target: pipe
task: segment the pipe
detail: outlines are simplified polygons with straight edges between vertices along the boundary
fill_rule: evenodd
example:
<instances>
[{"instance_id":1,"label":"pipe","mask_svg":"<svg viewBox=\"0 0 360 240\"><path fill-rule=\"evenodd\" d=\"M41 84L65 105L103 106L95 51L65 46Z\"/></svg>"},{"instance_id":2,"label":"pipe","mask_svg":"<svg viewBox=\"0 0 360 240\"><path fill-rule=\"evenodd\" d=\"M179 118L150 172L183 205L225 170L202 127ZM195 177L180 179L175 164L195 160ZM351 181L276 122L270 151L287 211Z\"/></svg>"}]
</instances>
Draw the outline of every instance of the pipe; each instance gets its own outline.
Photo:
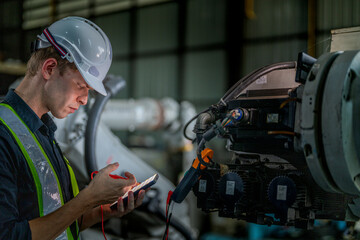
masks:
<instances>
[{"instance_id":1,"label":"pipe","mask_svg":"<svg viewBox=\"0 0 360 240\"><path fill-rule=\"evenodd\" d=\"M96 136L98 126L102 112L107 102L110 98L118 93L121 89L125 87L126 83L125 80L120 77L116 77L109 75L105 80L105 87L107 91L107 96L105 96L98 94L94 103L90 111L86 127L85 136L85 163L87 171L90 177L92 172L98 170L96 163L96 154L95 150Z\"/></svg>"},{"instance_id":2,"label":"pipe","mask_svg":"<svg viewBox=\"0 0 360 240\"><path fill-rule=\"evenodd\" d=\"M101 121L111 129L116 130L133 130L137 129L154 130L166 128L179 119L179 104L174 100L169 98L165 98L159 101L151 98L143 98L145 99L129 100L122 100L118 99L109 101L106 106L102 114Z\"/></svg>"},{"instance_id":3,"label":"pipe","mask_svg":"<svg viewBox=\"0 0 360 240\"><path fill-rule=\"evenodd\" d=\"M308 0L308 30L307 51L308 49L307 54L313 57L315 57L316 53L316 0Z\"/></svg>"}]
</instances>

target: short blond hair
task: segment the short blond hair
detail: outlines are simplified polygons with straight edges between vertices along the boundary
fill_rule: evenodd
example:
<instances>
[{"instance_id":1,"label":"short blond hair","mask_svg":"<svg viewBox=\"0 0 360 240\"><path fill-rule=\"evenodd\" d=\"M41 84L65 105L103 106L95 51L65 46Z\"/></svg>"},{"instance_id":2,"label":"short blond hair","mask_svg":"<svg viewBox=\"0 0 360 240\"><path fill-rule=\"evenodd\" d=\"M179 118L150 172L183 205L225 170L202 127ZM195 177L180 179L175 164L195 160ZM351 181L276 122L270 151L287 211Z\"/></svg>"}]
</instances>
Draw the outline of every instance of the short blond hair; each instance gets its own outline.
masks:
<instances>
[{"instance_id":1,"label":"short blond hair","mask_svg":"<svg viewBox=\"0 0 360 240\"><path fill-rule=\"evenodd\" d=\"M61 58L60 54L57 52L53 46L45 48L41 49L40 49L34 52L27 63L27 67L26 76L32 77L35 76L46 59L52 58L56 59L58 63L58 67L60 75L64 75L63 74L67 68L74 69L72 70L77 70L76 66L74 63L70 63L68 60Z\"/></svg>"}]
</instances>

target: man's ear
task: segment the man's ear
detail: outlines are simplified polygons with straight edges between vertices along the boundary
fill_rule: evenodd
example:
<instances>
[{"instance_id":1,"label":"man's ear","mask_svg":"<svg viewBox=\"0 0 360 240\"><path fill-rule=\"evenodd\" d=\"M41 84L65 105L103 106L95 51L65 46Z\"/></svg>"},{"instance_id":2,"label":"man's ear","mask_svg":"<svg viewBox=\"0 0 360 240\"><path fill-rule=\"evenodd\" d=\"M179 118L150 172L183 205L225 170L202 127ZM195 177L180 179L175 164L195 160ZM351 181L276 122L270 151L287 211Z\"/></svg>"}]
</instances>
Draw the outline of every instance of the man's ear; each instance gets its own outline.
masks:
<instances>
[{"instance_id":1,"label":"man's ear","mask_svg":"<svg viewBox=\"0 0 360 240\"><path fill-rule=\"evenodd\" d=\"M58 64L57 60L54 58L47 58L43 63L41 67L41 72L44 79L48 80L53 75Z\"/></svg>"}]
</instances>

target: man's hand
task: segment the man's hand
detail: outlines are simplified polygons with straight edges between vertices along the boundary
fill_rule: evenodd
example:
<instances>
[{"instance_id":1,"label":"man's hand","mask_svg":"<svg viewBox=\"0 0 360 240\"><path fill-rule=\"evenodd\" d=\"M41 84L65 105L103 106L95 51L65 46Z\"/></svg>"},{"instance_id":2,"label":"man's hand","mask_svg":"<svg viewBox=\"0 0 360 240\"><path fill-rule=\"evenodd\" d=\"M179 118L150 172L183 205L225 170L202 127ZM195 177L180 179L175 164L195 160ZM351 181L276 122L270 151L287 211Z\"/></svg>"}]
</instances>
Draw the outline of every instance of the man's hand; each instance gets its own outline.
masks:
<instances>
[{"instance_id":1,"label":"man's hand","mask_svg":"<svg viewBox=\"0 0 360 240\"><path fill-rule=\"evenodd\" d=\"M115 164L110 164L104 168L100 170L98 174L97 173L90 183L87 190L92 193L92 197L96 204L97 205L107 204L115 202L118 198L124 194L133 187L136 183L136 179L134 175L130 173L125 173L126 179L115 179L109 176L110 173L117 169L119 165L118 163L113 163Z\"/></svg>"},{"instance_id":2,"label":"man's hand","mask_svg":"<svg viewBox=\"0 0 360 240\"><path fill-rule=\"evenodd\" d=\"M95 199L96 204L98 207L92 209L84 214L81 230L85 229L100 221L101 221L101 210L99 205L103 205L103 217L105 221L111 217L121 217L125 215L133 210L137 207L141 205L145 195L146 191L142 190L139 193L136 199L134 199L134 194L130 191L128 195L127 205L126 209L124 206L122 196L133 187L137 184L136 179L134 175L128 172L124 173L127 179L115 179L109 176L109 174L118 168L118 163L113 163L115 164L111 164L99 171L92 180L89 185L85 190ZM110 206L113 202L118 201L117 210L111 210Z\"/></svg>"},{"instance_id":3,"label":"man's hand","mask_svg":"<svg viewBox=\"0 0 360 240\"><path fill-rule=\"evenodd\" d=\"M134 199L134 195L132 191L129 191L128 196L127 202L127 206L125 209L122 197L118 197L117 209L113 210L110 208L110 204L103 205L104 216L105 220L106 218L115 217L121 217L132 211L141 205L145 195L145 190L141 190L138 194L136 199Z\"/></svg>"}]
</instances>

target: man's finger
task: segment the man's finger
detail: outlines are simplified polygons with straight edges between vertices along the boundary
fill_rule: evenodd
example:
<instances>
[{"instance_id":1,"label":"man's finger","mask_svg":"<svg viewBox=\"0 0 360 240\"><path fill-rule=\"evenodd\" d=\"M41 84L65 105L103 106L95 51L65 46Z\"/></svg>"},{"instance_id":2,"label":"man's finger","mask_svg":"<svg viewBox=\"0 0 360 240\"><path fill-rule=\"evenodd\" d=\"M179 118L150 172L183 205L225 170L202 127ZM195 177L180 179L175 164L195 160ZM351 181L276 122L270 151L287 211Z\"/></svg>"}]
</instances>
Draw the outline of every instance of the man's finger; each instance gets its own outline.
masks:
<instances>
[{"instance_id":1,"label":"man's finger","mask_svg":"<svg viewBox=\"0 0 360 240\"><path fill-rule=\"evenodd\" d=\"M129 191L128 196L128 204L127 209L128 211L132 211L134 208L134 195L132 191Z\"/></svg>"},{"instance_id":2,"label":"man's finger","mask_svg":"<svg viewBox=\"0 0 360 240\"><path fill-rule=\"evenodd\" d=\"M119 167L119 163L118 162L114 162L116 163L110 164L108 165L101 170L102 171L103 171L110 174L112 172L118 168Z\"/></svg>"},{"instance_id":3,"label":"man's finger","mask_svg":"<svg viewBox=\"0 0 360 240\"><path fill-rule=\"evenodd\" d=\"M132 174L128 172L124 172L126 173L124 175L128 178L126 179L127 183L126 185L128 186L132 186L132 185L136 184L137 181L136 180L135 176Z\"/></svg>"},{"instance_id":4,"label":"man's finger","mask_svg":"<svg viewBox=\"0 0 360 240\"><path fill-rule=\"evenodd\" d=\"M124 208L123 199L122 197L119 197L117 207L117 209L119 213L123 213L124 212Z\"/></svg>"},{"instance_id":5,"label":"man's finger","mask_svg":"<svg viewBox=\"0 0 360 240\"><path fill-rule=\"evenodd\" d=\"M144 190L140 190L140 191L136 200L135 207L139 207L142 203L143 200L145 196L145 192Z\"/></svg>"},{"instance_id":6,"label":"man's finger","mask_svg":"<svg viewBox=\"0 0 360 240\"><path fill-rule=\"evenodd\" d=\"M130 179L134 179L136 182L136 179L134 175L129 172L125 172L124 174L126 177Z\"/></svg>"}]
</instances>

